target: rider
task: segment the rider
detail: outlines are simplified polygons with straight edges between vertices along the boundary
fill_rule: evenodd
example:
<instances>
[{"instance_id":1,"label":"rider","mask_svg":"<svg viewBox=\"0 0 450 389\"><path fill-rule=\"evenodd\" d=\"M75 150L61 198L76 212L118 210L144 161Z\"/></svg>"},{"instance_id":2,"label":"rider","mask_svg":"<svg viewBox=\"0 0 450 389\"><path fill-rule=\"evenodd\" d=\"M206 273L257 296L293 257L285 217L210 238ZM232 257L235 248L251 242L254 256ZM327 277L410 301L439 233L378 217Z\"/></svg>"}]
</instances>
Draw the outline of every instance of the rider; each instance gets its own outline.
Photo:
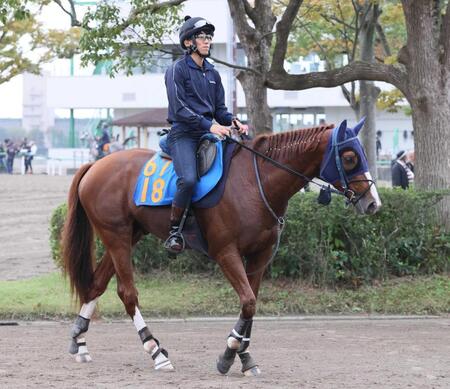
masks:
<instances>
[{"instance_id":1,"label":"rider","mask_svg":"<svg viewBox=\"0 0 450 389\"><path fill-rule=\"evenodd\" d=\"M98 155L100 158L104 156L105 153L104 146L110 143L109 126L108 122L103 122L101 126L101 130L102 130L101 136L99 139L97 148L98 150Z\"/></svg>"},{"instance_id":2,"label":"rider","mask_svg":"<svg viewBox=\"0 0 450 389\"><path fill-rule=\"evenodd\" d=\"M183 240L179 233L179 227L185 210L189 207L192 194L197 181L196 149L199 140L205 133L212 133L221 137L230 134L230 129L224 126L235 125L241 133L248 133L248 127L244 125L227 110L224 101L224 89L219 74L212 64L206 60L210 53L211 43L215 29L214 25L203 18L186 16L179 32L180 47L185 51L185 55L173 63L167 70L165 74L165 81L169 103L168 112L168 120L171 125L171 129L168 135L167 144L172 157L175 171L178 177L177 188L172 205L170 221L170 234L165 243L165 247L169 252L178 253L183 250Z\"/></svg>"}]
</instances>

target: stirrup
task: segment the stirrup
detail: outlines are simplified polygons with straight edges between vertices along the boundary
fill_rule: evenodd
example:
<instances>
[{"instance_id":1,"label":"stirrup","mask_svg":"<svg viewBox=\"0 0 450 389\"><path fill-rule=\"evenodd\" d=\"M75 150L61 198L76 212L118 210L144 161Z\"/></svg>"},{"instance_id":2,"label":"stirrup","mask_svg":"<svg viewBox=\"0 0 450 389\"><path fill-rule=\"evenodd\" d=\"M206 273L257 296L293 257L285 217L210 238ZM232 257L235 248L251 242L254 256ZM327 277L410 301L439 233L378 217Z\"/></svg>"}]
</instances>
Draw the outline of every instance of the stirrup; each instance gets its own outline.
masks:
<instances>
[{"instance_id":1,"label":"stirrup","mask_svg":"<svg viewBox=\"0 0 450 389\"><path fill-rule=\"evenodd\" d=\"M164 243L164 248L171 254L177 255L184 251L185 247L185 241L184 237L180 231L179 233L179 229L177 226L176 228L172 228L169 234L169 236Z\"/></svg>"}]
</instances>

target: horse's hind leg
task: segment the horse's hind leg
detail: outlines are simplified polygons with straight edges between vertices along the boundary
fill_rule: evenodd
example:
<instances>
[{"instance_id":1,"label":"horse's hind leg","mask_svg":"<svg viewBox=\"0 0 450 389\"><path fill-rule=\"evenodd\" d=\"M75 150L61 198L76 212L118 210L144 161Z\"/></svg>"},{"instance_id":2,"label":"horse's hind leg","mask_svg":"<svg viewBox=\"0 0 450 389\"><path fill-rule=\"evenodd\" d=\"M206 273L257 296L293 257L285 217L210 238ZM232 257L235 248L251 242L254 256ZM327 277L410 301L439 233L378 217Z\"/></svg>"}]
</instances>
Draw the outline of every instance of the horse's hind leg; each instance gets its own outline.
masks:
<instances>
[{"instance_id":1,"label":"horse's hind leg","mask_svg":"<svg viewBox=\"0 0 450 389\"><path fill-rule=\"evenodd\" d=\"M145 351L150 354L154 362L154 369L164 371L170 371L174 370L173 366L168 357L167 351L161 347L158 340L154 338L147 326L142 316L138 307L138 293L134 284L133 273L133 269L131 261L131 245L124 240L124 234L106 236L104 230L102 238L109 238L103 240L110 243L108 246L111 253L117 278L117 288L118 294L124 304L126 311L132 319L143 345Z\"/></svg>"},{"instance_id":2,"label":"horse's hind leg","mask_svg":"<svg viewBox=\"0 0 450 389\"><path fill-rule=\"evenodd\" d=\"M92 360L87 348L85 336L89 326L90 320L95 309L98 298L104 293L111 278L115 274L111 256L108 251L104 255L100 263L97 267L94 273L92 286L88 293L87 303L83 304L79 314L71 330L71 336L72 338L69 349L69 353L75 355L75 360L78 362L89 362Z\"/></svg>"}]
</instances>

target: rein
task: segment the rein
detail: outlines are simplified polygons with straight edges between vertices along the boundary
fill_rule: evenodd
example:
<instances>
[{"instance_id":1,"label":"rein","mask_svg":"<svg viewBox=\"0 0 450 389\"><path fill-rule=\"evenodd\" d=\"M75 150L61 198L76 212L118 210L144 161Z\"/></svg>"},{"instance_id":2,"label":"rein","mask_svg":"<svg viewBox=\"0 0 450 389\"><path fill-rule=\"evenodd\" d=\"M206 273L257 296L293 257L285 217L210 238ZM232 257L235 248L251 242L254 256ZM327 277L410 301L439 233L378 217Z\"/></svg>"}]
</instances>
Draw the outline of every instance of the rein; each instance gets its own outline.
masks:
<instances>
[{"instance_id":1,"label":"rein","mask_svg":"<svg viewBox=\"0 0 450 389\"><path fill-rule=\"evenodd\" d=\"M353 202L355 197L355 193L350 189L348 187L341 191L330 187L330 185L324 185L319 183L299 172L289 167L284 165L273 159L250 147L249 147L233 138L229 136L225 136L226 139L235 143L239 145L243 148L249 151L255 155L255 161L257 156L258 156L264 159L272 164L277 167L288 172L305 180L309 183L316 185L322 190L320 191L325 191L329 193L333 193L344 196L349 202Z\"/></svg>"}]
</instances>

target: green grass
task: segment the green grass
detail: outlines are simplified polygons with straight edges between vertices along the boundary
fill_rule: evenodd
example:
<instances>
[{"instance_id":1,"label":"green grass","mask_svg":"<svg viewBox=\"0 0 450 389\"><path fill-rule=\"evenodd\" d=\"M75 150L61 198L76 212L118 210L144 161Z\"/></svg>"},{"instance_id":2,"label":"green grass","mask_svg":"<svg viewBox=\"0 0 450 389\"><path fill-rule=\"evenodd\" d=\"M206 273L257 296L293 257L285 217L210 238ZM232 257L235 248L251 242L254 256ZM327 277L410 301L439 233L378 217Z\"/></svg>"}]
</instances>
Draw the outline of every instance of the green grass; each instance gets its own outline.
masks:
<instances>
[{"instance_id":1,"label":"green grass","mask_svg":"<svg viewBox=\"0 0 450 389\"><path fill-rule=\"evenodd\" d=\"M335 291L316 289L295 281L264 281L257 307L259 315L379 313L384 314L448 314L450 310L450 277L444 275L429 277L396 279L382 283L378 286L364 287L357 290L340 289ZM163 274L151 279L137 278L137 285L141 310L145 315L153 317L176 317L238 315L239 303L237 296L226 281L220 278L211 278L191 275L183 277ZM58 273L26 280L12 281L0 281L0 319L53 319L73 317L79 310L70 295L68 282ZM100 300L99 314L106 317L125 317L124 308L116 293L116 283L113 279L107 291Z\"/></svg>"}]
</instances>

